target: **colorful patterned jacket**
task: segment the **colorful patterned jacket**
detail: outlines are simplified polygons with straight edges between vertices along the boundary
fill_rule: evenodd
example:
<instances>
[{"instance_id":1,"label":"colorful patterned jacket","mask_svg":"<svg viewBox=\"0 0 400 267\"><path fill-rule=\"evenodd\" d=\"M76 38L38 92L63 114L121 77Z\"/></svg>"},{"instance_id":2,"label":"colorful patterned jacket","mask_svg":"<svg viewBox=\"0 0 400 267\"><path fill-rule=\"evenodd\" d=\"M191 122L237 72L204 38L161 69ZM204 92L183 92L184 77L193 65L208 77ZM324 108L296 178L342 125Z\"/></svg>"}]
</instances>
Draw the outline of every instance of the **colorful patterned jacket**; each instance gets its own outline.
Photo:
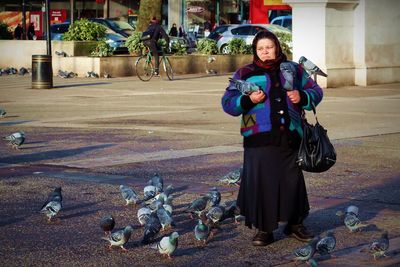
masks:
<instances>
[{"instance_id":1,"label":"colorful patterned jacket","mask_svg":"<svg viewBox=\"0 0 400 267\"><path fill-rule=\"evenodd\" d=\"M263 103L259 103L249 110L245 110L241 105L241 99L243 96L238 90L234 90L235 86L231 81L223 96L221 102L224 111L233 116L237 116L242 115L241 124L241 135L246 137L260 133L271 131L272 125L270 115L271 111L269 94L271 86L271 79L267 73L256 73L254 64L250 64L238 69L234 74L232 78L254 82L263 90L267 97ZM290 121L289 131L298 131L300 136L303 136L301 115L303 109L308 110L312 110L312 102L316 107L323 98L323 91L298 63L291 62L296 66L297 72L297 78L294 83L294 89L299 90L301 97L307 99L302 99L301 104L293 104L286 95L286 100ZM279 73L281 84L285 84L285 79L280 71Z\"/></svg>"}]
</instances>

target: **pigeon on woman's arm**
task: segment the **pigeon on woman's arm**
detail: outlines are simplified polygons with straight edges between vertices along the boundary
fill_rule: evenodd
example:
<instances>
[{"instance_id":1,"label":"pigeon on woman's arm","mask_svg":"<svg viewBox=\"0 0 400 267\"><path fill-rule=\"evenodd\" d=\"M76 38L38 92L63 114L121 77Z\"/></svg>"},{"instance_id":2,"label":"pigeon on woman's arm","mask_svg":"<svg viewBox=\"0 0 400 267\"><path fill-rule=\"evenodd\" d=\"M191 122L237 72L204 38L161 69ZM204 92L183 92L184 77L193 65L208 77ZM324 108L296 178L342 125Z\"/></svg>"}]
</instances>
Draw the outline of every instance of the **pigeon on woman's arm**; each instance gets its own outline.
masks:
<instances>
[{"instance_id":1,"label":"pigeon on woman's arm","mask_svg":"<svg viewBox=\"0 0 400 267\"><path fill-rule=\"evenodd\" d=\"M253 92L259 91L260 89L260 88L257 84L243 80L233 79L235 78L229 78L229 80L232 84L233 82L234 87L228 87L228 90L235 90L235 89L242 93L244 95L248 95Z\"/></svg>"}]
</instances>

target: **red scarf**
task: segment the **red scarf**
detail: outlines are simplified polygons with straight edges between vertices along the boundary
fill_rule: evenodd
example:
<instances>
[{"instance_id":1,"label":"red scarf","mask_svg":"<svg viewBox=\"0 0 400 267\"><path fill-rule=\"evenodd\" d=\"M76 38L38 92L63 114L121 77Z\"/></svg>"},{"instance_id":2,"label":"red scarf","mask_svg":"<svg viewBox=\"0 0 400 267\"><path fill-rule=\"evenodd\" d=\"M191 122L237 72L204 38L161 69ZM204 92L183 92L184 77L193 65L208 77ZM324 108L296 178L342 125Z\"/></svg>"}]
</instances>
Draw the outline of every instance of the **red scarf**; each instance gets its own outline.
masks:
<instances>
[{"instance_id":1,"label":"red scarf","mask_svg":"<svg viewBox=\"0 0 400 267\"><path fill-rule=\"evenodd\" d=\"M268 60L262 61L255 53L253 59L253 64L263 69L274 71L279 70L280 66L281 63L287 60L286 55L281 52L280 52L279 56L278 56L273 60Z\"/></svg>"}]
</instances>

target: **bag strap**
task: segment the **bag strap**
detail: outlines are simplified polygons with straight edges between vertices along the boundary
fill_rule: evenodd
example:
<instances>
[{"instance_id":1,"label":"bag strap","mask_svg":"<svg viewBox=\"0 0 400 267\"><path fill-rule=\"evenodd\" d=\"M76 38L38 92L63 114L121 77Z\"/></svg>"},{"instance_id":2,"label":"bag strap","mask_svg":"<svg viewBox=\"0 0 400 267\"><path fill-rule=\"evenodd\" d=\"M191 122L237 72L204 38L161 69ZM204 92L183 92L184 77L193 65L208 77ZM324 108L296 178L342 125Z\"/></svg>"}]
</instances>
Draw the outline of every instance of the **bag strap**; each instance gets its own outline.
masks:
<instances>
[{"instance_id":1,"label":"bag strap","mask_svg":"<svg viewBox=\"0 0 400 267\"><path fill-rule=\"evenodd\" d=\"M311 101L311 105L314 116L316 122L319 123L318 120L316 113L316 109L315 105L313 101ZM306 121L306 117L305 116L306 114L303 108L302 112L302 116L301 114L302 119Z\"/></svg>"}]
</instances>

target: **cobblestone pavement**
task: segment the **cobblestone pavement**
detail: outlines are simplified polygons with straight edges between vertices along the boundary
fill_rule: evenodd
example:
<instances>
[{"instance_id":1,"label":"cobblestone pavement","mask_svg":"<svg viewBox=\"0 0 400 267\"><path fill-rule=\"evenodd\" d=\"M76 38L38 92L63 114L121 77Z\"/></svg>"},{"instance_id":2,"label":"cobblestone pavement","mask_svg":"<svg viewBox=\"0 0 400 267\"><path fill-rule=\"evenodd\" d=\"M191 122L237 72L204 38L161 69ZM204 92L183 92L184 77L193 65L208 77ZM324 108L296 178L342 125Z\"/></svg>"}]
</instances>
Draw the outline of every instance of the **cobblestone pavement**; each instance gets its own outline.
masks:
<instances>
[{"instance_id":1,"label":"cobblestone pavement","mask_svg":"<svg viewBox=\"0 0 400 267\"><path fill-rule=\"evenodd\" d=\"M83 266L219 266L228 264L232 266L294 266L292 251L305 244L284 236L281 227L274 233L277 241L270 246L261 248L252 247L250 241L255 231L229 221L223 225L205 247L195 241L193 231L196 222L182 212L187 204L216 185L222 193L222 201L235 200L239 187L219 184L218 180L225 174L240 167L242 160L241 138L239 134L239 119L224 114L220 107L220 99L229 76L185 76L171 82L156 78L145 84L136 78L90 79L81 78L61 79L55 77L53 90L30 90L30 77L1 76L0 107L7 109L7 116L0 119L0 135L3 136L22 129L26 134L26 143L18 150L13 150L2 140L0 144L0 256L3 266ZM400 126L399 122L400 83L376 86L332 88L326 89L323 102L318 108L318 119L326 128L337 149L338 161L330 171L319 174L305 173L311 208L306 225L317 234L324 235L328 229L334 229L338 243L332 257L315 256L319 266L400 266ZM175 186L173 215L179 235L179 246L171 260L160 257L156 251L139 243L144 233L136 218L137 206L125 207L118 186L125 183L140 191L154 172L159 172L167 184ZM118 229L132 223L135 231L127 245L128 253L115 249L108 251L99 226L100 217L113 213ZM64 205L57 223L48 223L38 211L49 193L56 186L63 186ZM360 219L369 226L357 233L349 233L335 213L351 204L360 207ZM361 251L385 229L389 231L390 245L387 257L376 260L371 256ZM157 236L156 241L169 232Z\"/></svg>"}]
</instances>

